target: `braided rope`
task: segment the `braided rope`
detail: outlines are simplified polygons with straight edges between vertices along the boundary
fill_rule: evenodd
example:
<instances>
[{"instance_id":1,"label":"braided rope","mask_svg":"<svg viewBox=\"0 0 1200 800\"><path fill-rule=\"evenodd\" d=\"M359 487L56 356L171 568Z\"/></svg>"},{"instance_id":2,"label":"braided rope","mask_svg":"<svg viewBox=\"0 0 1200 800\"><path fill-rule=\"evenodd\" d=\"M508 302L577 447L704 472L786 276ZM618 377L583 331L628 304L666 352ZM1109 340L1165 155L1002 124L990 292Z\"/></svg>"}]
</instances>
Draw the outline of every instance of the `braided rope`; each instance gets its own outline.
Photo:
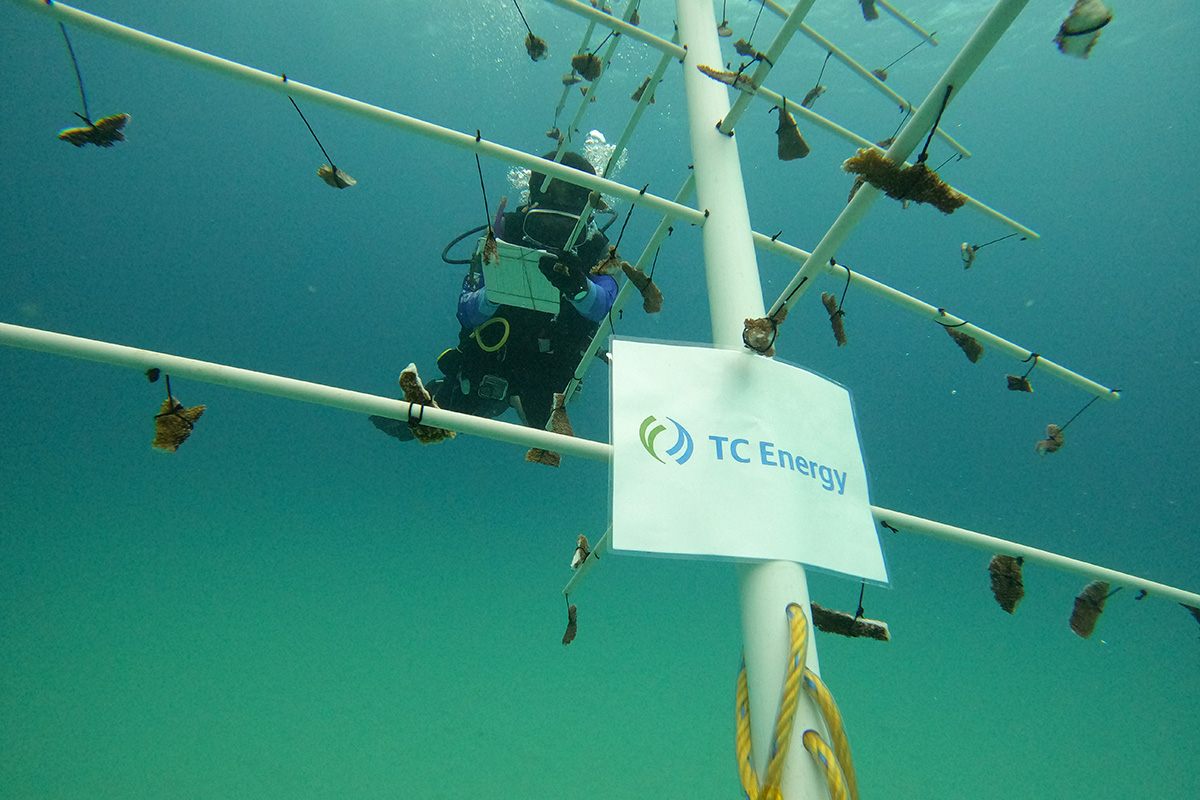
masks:
<instances>
[{"instance_id":1,"label":"braided rope","mask_svg":"<svg viewBox=\"0 0 1200 800\"><path fill-rule=\"evenodd\" d=\"M805 688L817 703L829 731L837 761L842 770L851 800L858 800L858 789L849 744L845 732L842 718L830 690L816 674L806 668L805 673Z\"/></svg>"},{"instance_id":2,"label":"braided rope","mask_svg":"<svg viewBox=\"0 0 1200 800\"><path fill-rule=\"evenodd\" d=\"M792 735L796 708L799 700L807 649L807 628L805 615L798 604L792 603L787 606L786 612L789 620L791 645L783 694L774 732L774 746L769 760L763 789L766 793L779 786L783 768Z\"/></svg>"},{"instance_id":3,"label":"braided rope","mask_svg":"<svg viewBox=\"0 0 1200 800\"><path fill-rule=\"evenodd\" d=\"M833 752L816 731L810 729L805 731L802 738L803 744L812 755L818 767L824 773L832 800L847 800L848 794L845 778Z\"/></svg>"},{"instance_id":4,"label":"braided rope","mask_svg":"<svg viewBox=\"0 0 1200 800\"><path fill-rule=\"evenodd\" d=\"M815 731L807 730L802 737L804 745L813 756L824 775L833 800L859 800L849 747L840 713L828 688L819 677L805 666L808 630L807 620L800 605L793 603L787 606L790 638L790 649L784 689L776 722L771 753L764 782L760 789L751 756L749 695L744 656L738 673L736 703L736 753L740 783L748 800L782 800L780 785L783 767L794 728L795 713L802 685L817 704L829 730L837 754Z\"/></svg>"},{"instance_id":5,"label":"braided rope","mask_svg":"<svg viewBox=\"0 0 1200 800\"><path fill-rule=\"evenodd\" d=\"M748 800L758 800L759 791L757 778L751 758L751 743L748 687L744 656L743 656L737 682L736 707L736 751L739 777L744 792Z\"/></svg>"}]
</instances>

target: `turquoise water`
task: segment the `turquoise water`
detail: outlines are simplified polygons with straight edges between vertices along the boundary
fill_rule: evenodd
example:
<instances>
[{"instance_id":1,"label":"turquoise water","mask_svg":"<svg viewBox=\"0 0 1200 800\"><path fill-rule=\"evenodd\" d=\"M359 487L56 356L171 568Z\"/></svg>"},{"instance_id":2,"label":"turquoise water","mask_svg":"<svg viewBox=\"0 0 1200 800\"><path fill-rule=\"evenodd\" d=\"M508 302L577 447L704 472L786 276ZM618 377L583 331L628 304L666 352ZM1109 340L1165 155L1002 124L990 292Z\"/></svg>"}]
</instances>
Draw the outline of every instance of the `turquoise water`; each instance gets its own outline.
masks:
<instances>
[{"instance_id":1,"label":"turquoise water","mask_svg":"<svg viewBox=\"0 0 1200 800\"><path fill-rule=\"evenodd\" d=\"M163 388L128 370L0 347L0 798L739 797L733 754L734 684L741 646L735 577L729 564L620 557L601 564L578 593L579 638L564 649L561 591L577 533L597 539L608 519L606 466L568 458L558 471L524 463L522 448L466 437L429 449L381 437L361 416L183 380L172 382L182 402L209 406L193 437L173 456L148 447ZM1195 141L1200 125L1194 2L1123 3L1088 62L1059 55L1051 41L1071 2L1034 0L949 110L943 124L974 156L943 168L945 179L1040 232L1041 240L988 246L965 273L958 244L992 240L1008 231L967 209L950 216L881 199L837 259L1126 393L1120 403L1097 402L1068 429L1063 450L1039 459L1033 443L1090 397L1034 372L1034 395L1007 393L1003 376L1023 366L994 351L972 366L938 327L852 288L846 300L848 347L836 348L815 293L795 308L778 341L779 354L851 388L876 504L1039 546L1188 589L1200 589L1196 542L1199 355L1191 325L1198 292ZM435 355L455 341L454 301L462 274L437 258L446 241L483 220L473 156L322 108L302 106L331 156L359 185L336 193L314 175L323 157L287 100L78 30L72 34L94 117L129 112L128 142L78 151L54 138L79 107L74 74L55 23L0 2L0 64L8 178L0 195L0 320L387 395L409 360L433 376ZM1026 598L1011 618L989 596L986 552L883 531L892 587L866 589L866 615L889 621L891 644L820 637L821 668L846 717L864 797L1197 797L1200 628L1173 602L1114 595L1091 640L1074 637L1065 623L1085 579L1027 565ZM572 15L530 0L522 7L552 55L536 65L523 52L524 29L510 4L85 0L87 10L196 48L526 150L544 151L568 56L585 28ZM759 102L736 128L755 228L810 249L841 210L851 181L837 168L854 148L805 128L813 155L784 165L774 159L775 117ZM683 341L711 340L697 230L680 225L662 250L656 275L668 305L654 318L630 304L617 333ZM670 198L685 178L689 159L679 75L673 66L643 122L621 179ZM889 69L891 88L919 103L990 6L982 0L898 4L939 39ZM874 69L918 42L887 18L867 25L849 0L820 0L810 24ZM902 115L831 62L815 110L875 140L892 134ZM613 84L583 125L617 137L655 55L625 43L609 71ZM825 53L798 37L768 83L797 97L813 85ZM570 415L579 436L607 439L607 376L598 365ZM815 601L853 612L859 585L820 573L810 580ZM760 253L765 301L776 298L796 267ZM483 162L490 203L508 192L505 163ZM642 25L669 37L670 4L646 4ZM728 13L738 37L750 31L757 7L731 0ZM658 220L641 210L630 221L626 243L643 243ZM754 41L764 47L779 23L765 13ZM951 156L935 141L931 164Z\"/></svg>"}]
</instances>

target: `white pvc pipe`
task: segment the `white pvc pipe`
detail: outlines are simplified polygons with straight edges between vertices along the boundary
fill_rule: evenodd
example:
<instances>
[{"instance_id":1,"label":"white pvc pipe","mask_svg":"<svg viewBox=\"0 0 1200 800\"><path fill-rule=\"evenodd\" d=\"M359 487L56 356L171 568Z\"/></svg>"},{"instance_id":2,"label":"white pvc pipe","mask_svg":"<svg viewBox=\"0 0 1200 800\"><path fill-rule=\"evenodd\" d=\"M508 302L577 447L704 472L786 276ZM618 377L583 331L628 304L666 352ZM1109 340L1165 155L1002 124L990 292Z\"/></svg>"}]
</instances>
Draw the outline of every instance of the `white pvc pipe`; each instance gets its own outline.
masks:
<instances>
[{"instance_id":1,"label":"white pvc pipe","mask_svg":"<svg viewBox=\"0 0 1200 800\"><path fill-rule=\"evenodd\" d=\"M833 265L826 264L823 271L844 283L847 275L851 274L851 284L854 289L862 289L880 298L934 321L956 326L964 320L927 303L870 278L841 264ZM1039 355L1036 370L1096 395L1112 400L1120 399L1119 392L1102 385ZM1030 358L1032 352L973 324L967 323L956 329L971 335L985 344L1022 361ZM754 233L756 246L794 261L804 262L811 255L807 252L778 240L773 240L760 233Z\"/></svg>"},{"instance_id":2,"label":"white pvc pipe","mask_svg":"<svg viewBox=\"0 0 1200 800\"><path fill-rule=\"evenodd\" d=\"M567 182L603 192L677 217L695 225L704 225L704 215L695 210L621 184L543 159L536 155L494 143L477 136L460 132L240 64L145 33L59 3L49 5L43 0L10 0L18 5L62 22L85 28L104 36L281 94L300 98L508 163L521 165Z\"/></svg>"},{"instance_id":3,"label":"white pvc pipe","mask_svg":"<svg viewBox=\"0 0 1200 800\"><path fill-rule=\"evenodd\" d=\"M952 99L960 94L965 84L1029 0L999 0L930 92L917 111L904 127L887 152L887 157L895 163L903 163L932 128L944 106L947 86L953 87ZM818 270L823 268L865 216L882 192L868 183L863 184L826 233L771 309L775 314L785 302L789 309L807 289Z\"/></svg>"},{"instance_id":4,"label":"white pvc pipe","mask_svg":"<svg viewBox=\"0 0 1200 800\"><path fill-rule=\"evenodd\" d=\"M875 5L884 9L895 18L903 25L916 33L932 45L937 46L939 43L933 35L925 31L906 16L895 8L885 0L875 0Z\"/></svg>"},{"instance_id":5,"label":"white pvc pipe","mask_svg":"<svg viewBox=\"0 0 1200 800\"><path fill-rule=\"evenodd\" d=\"M402 420L417 419L431 426L599 461L611 461L611 445L512 424L274 375L219 364L4 323L0 323L0 344L136 369L141 372L156 367L169 375L366 414L371 414Z\"/></svg>"},{"instance_id":6,"label":"white pvc pipe","mask_svg":"<svg viewBox=\"0 0 1200 800\"><path fill-rule=\"evenodd\" d=\"M679 45L649 33L640 28L614 16L600 11L576 0L547 0L547 2L573 12L591 21L610 28L634 39L657 49L680 61L684 60L685 50Z\"/></svg>"},{"instance_id":7,"label":"white pvc pipe","mask_svg":"<svg viewBox=\"0 0 1200 800\"><path fill-rule=\"evenodd\" d=\"M711 216L701 231L715 346L742 349L743 320L765 313L736 140L716 130L717 123L730 113L727 87L698 72L697 65L722 64L711 0L676 0L679 35L687 50L683 75L698 205ZM749 691L752 749L756 772L764 777L771 749L776 717L783 691L790 646L786 607L795 601L809 617L810 604L805 569L798 563L776 561L738 565L745 661ZM812 800L825 797L825 783L796 737L784 765L781 783L782 795L790 800ZM800 733L809 728L824 731L816 706L805 699L798 704L794 724ZM819 675L814 635L808 639L807 665ZM744 350L745 358L762 357Z\"/></svg>"},{"instance_id":8,"label":"white pvc pipe","mask_svg":"<svg viewBox=\"0 0 1200 800\"><path fill-rule=\"evenodd\" d=\"M612 526L610 525L600 539L595 544L590 555L577 569L562 591L565 597L575 591L581 581L599 562L611 550L611 540Z\"/></svg>"},{"instance_id":9,"label":"white pvc pipe","mask_svg":"<svg viewBox=\"0 0 1200 800\"><path fill-rule=\"evenodd\" d=\"M1115 585L1144 590L1149 595L1153 595L1188 605L1200 607L1200 594L1187 591L1068 557L969 530L879 507L872 506L871 511L876 522L904 530L988 551L1022 558L1027 561L1082 575L1107 581Z\"/></svg>"}]
</instances>

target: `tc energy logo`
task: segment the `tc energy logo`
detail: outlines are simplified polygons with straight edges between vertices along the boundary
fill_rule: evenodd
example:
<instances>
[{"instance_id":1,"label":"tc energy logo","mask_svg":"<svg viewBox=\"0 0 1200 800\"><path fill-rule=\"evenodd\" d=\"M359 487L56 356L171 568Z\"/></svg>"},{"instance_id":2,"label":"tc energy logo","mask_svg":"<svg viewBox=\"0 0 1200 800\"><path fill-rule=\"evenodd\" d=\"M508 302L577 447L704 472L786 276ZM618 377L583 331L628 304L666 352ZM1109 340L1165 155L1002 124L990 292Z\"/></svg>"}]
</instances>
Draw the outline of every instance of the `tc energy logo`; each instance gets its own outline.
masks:
<instances>
[{"instance_id":1,"label":"tc energy logo","mask_svg":"<svg viewBox=\"0 0 1200 800\"><path fill-rule=\"evenodd\" d=\"M713 461L783 469L814 481L825 491L843 495L847 487L847 472L816 461L799 452L788 451L769 441L752 442L748 439L710 434L707 438L712 444L711 456ZM670 417L664 417L675 429L673 443L663 451L666 442L672 440L669 428L652 415L643 420L639 429L640 442L649 455L662 464L666 463L660 452L681 465L686 463L694 454L694 438L685 427ZM663 433L669 433L664 441L658 441Z\"/></svg>"},{"instance_id":2,"label":"tc energy logo","mask_svg":"<svg viewBox=\"0 0 1200 800\"><path fill-rule=\"evenodd\" d=\"M691 458L694 448L693 438L685 428L670 417L665 418L676 428L676 438L673 444L665 450L665 454L681 465L685 463ZM656 453L656 441L660 435L668 430L657 418L651 415L646 417L640 425L639 438L643 446L650 455L661 463L667 463Z\"/></svg>"}]
</instances>

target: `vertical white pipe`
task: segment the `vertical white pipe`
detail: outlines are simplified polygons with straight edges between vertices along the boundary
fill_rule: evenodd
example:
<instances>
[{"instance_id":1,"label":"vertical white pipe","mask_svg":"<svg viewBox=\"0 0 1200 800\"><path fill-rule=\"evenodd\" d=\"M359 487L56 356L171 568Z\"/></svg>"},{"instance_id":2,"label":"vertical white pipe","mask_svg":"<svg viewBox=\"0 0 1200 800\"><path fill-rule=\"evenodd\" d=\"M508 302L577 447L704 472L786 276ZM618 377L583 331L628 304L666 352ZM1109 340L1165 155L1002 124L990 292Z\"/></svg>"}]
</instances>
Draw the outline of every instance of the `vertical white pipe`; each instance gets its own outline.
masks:
<instances>
[{"instance_id":1,"label":"vertical white pipe","mask_svg":"<svg viewBox=\"0 0 1200 800\"><path fill-rule=\"evenodd\" d=\"M714 343L719 347L741 349L744 318L765 316L762 295L736 140L717 131L717 123L730 112L728 88L697 71L697 65L722 66L711 0L676 0L680 40L687 48L684 75L698 208L709 213L701 232L705 259ZM764 777L784 683L789 650L789 636L785 610L789 602L796 602L810 615L805 569L790 561L740 565L738 569L744 643L751 715L751 734L755 768ZM787 800L805 800L825 797L826 786L800 743L800 735L807 727L825 731L811 703L803 696L796 713L796 734L783 772L782 791ZM818 673L814 635L808 637L808 665ZM747 358L761 358L745 350Z\"/></svg>"}]
</instances>

